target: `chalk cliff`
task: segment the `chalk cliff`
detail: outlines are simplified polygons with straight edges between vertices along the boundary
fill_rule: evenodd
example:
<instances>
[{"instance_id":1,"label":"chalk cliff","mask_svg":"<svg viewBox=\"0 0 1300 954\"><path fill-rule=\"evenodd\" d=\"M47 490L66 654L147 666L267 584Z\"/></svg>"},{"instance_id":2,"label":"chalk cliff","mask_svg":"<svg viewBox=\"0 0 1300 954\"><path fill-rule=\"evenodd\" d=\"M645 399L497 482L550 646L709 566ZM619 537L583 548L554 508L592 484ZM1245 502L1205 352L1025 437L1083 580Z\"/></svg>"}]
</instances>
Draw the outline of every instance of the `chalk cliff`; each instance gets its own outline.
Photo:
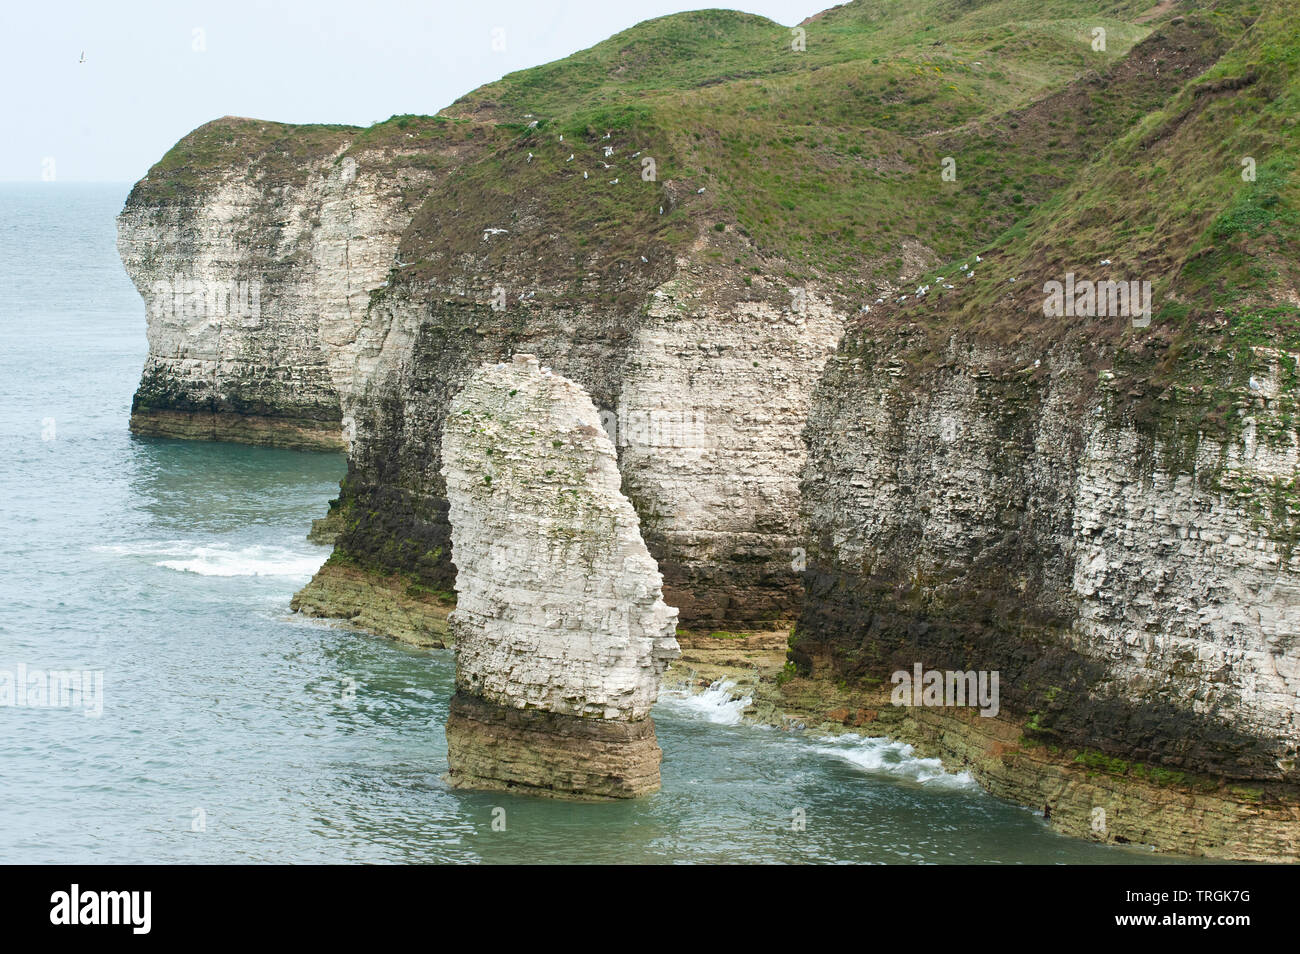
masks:
<instances>
[{"instance_id":1,"label":"chalk cliff","mask_svg":"<svg viewBox=\"0 0 1300 954\"><path fill-rule=\"evenodd\" d=\"M1300 355L1295 116L1297 15L1284 4L1225 0L1149 13L1147 3L995 3L845 4L807 22L804 50L770 20L719 10L653 20L566 60L502 78L432 117L398 117L365 130L220 120L189 135L135 187L118 224L123 260L149 306L150 355L132 415L136 432L349 449L348 476L321 527L336 551L293 605L424 645L443 645L463 573L445 454L453 398L480 368L525 350L587 392L612 443L621 486L683 627L773 629L797 619L785 692L845 686L866 713L892 668L998 669L1004 698L997 720L920 709L889 728L974 771L991 790L1050 812L1053 823L1080 835L1232 857L1300 855L1297 508L1296 355ZM1158 305L1149 327L1115 316L1045 317L1042 290L1066 276L1152 280ZM456 705L467 724L493 725L490 706L528 694L527 679L498 699L466 694ZM1084 22L1105 24L1100 50Z\"/></svg>"},{"instance_id":2,"label":"chalk cliff","mask_svg":"<svg viewBox=\"0 0 1300 954\"><path fill-rule=\"evenodd\" d=\"M523 355L476 371L452 403L443 438L443 463L457 572L457 607L449 618L456 645L456 690L447 725L450 780L461 787L519 788L551 794L630 797L658 789L660 755L650 714L665 667L678 653L675 635L677 612L662 601L660 574L640 536L638 516L621 492L615 452L594 405L579 386L541 366L533 355Z\"/></svg>"},{"instance_id":3,"label":"chalk cliff","mask_svg":"<svg viewBox=\"0 0 1300 954\"><path fill-rule=\"evenodd\" d=\"M904 729L954 763L967 762L993 791L1049 808L1053 818L1090 830L1094 809L1105 811L1104 836L1136 842L1252 857L1295 857L1300 851L1294 798L1300 690L1300 555L1294 546L1295 504L1279 514L1266 505L1300 473L1299 445L1288 423L1295 401L1276 392L1278 365L1295 368L1296 355L1261 354L1255 379L1261 390L1235 393L1248 421L1236 438L1202 437L1189 449L1132 421L1127 392L1117 392L1107 369L1097 389L1081 388L1077 355L954 348L937 369L921 369L898 343L856 333L845 343L822 382L807 431L810 461L802 491L809 532L808 596L791 655L804 674L873 685L912 665L1000 673L1003 720L968 719L945 733L923 724ZM1188 788L1172 817L1169 788Z\"/></svg>"},{"instance_id":4,"label":"chalk cliff","mask_svg":"<svg viewBox=\"0 0 1300 954\"><path fill-rule=\"evenodd\" d=\"M427 185L456 150L455 140L430 139L431 119L379 137L351 127L304 127L227 117L193 131L135 186L118 220L118 246L124 265L146 304L149 356L132 406L131 429L143 435L217 439L317 449L344 449L353 427L348 405L354 389L369 297L391 271L398 242Z\"/></svg>"},{"instance_id":5,"label":"chalk cliff","mask_svg":"<svg viewBox=\"0 0 1300 954\"><path fill-rule=\"evenodd\" d=\"M1297 375L1300 371L1300 234L1278 205L1295 201L1296 185L1276 150L1255 158L1264 142L1296 141L1296 122L1271 106L1300 90L1297 54L1281 52L1295 12L1274 3L1202 77L1191 79L1135 134L1120 138L1079 174L1064 203L1032 212L1023 227L935 269L921 280L922 295L898 296L851 324L820 383L805 433L809 457L801 494L808 534L807 596L790 654L797 673L817 679L842 678L867 690L908 666L1000 672L1003 714L997 719L912 717L907 733L952 762L968 764L991 790L1044 808L1056 824L1097 837L1240 858L1300 858L1300 653ZM1146 276L1155 289L1153 315L1113 311L1095 283ZM1046 292L1066 277L1080 292L1067 316L1048 307ZM1226 133L1243 114L1256 123L1250 133Z\"/></svg>"}]
</instances>

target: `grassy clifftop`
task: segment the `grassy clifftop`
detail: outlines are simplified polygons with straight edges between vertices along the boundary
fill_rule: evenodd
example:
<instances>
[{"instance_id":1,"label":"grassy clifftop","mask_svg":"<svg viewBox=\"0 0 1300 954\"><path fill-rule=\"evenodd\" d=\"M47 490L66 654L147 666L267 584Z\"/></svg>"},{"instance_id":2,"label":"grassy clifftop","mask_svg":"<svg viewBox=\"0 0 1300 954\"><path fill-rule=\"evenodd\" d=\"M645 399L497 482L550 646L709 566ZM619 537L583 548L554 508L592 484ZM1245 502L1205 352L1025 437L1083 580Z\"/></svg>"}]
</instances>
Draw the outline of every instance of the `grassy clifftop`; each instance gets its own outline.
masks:
<instances>
[{"instance_id":1,"label":"grassy clifftop","mask_svg":"<svg viewBox=\"0 0 1300 954\"><path fill-rule=\"evenodd\" d=\"M774 269L781 280L836 281L849 293L874 279L958 254L964 244L991 238L1064 183L1098 143L1079 144L1039 123L1034 136L994 122L1090 76L1105 75L1156 23L1139 23L1147 2L877 0L834 7L793 28L735 11L707 10L650 20L558 62L511 74L460 99L437 117L400 116L371 127L299 126L226 117L188 135L154 167L136 190L139 201L175 201L196 197L236 166L272 181L300 176L306 163L344 149L415 153L481 167L463 170L454 197L468 208L493 209L502 176L546 218L549 233L608 247L605 259L639 258L647 230L678 252L704 230L731 234L731 241L712 236L715 256L758 273ZM1099 109L1097 139L1115 136L1161 96L1146 95L1135 102L1116 96ZM941 182L940 161L964 147L958 182L970 175L970 189ZM642 166L628 161L635 152L656 159L657 181L675 188L640 188ZM403 252L406 261L437 255L414 241ZM621 137L618 158L603 156L606 132ZM1092 30L1106 30L1105 49L1093 49ZM920 245L902 252L905 237Z\"/></svg>"},{"instance_id":2,"label":"grassy clifftop","mask_svg":"<svg viewBox=\"0 0 1300 954\"><path fill-rule=\"evenodd\" d=\"M1089 61L1087 43L1080 47L1076 40L1095 26L1105 26L1110 34L1106 57L1117 57L1146 30L1131 23L1148 4L1141 1L1121 3L929 0L878 0L836 6L789 28L758 16L727 10L703 10L649 20L561 61L511 74L463 97L445 111L450 114L516 118L525 112L559 118L605 105L650 105L656 97L752 79L805 79L825 67L853 63L873 65L887 75L896 60L907 61L935 46L945 47L937 54L973 57L1001 53L1014 62L1010 76L997 78L1023 84L1021 92L1062 77L1062 71Z\"/></svg>"},{"instance_id":3,"label":"grassy clifftop","mask_svg":"<svg viewBox=\"0 0 1300 954\"><path fill-rule=\"evenodd\" d=\"M436 116L396 116L368 127L333 124L288 124L250 118L226 116L202 125L181 139L149 171L132 191L131 202L162 204L199 201L203 195L234 174L274 187L301 185L311 173L312 165L334 155L336 161L365 152L399 156L405 165L432 165L452 156L459 147L485 132L475 124Z\"/></svg>"},{"instance_id":4,"label":"grassy clifftop","mask_svg":"<svg viewBox=\"0 0 1300 954\"><path fill-rule=\"evenodd\" d=\"M1232 44L1200 75L1191 76L1124 134L1100 145L1094 160L1011 231L988 247L995 261L988 269L990 279L1056 277L1068 269L1088 278L1104 258L1153 280L1168 306L1165 318L1178 318L1190 312L1293 298L1297 283L1296 228L1300 181L1295 175L1300 137L1300 42L1300 10L1285 2L1259 4L1226 2L1187 17L1187 23L1215 31ZM962 311L969 313L1009 300L999 281L980 282L980 293L963 300Z\"/></svg>"},{"instance_id":5,"label":"grassy clifftop","mask_svg":"<svg viewBox=\"0 0 1300 954\"><path fill-rule=\"evenodd\" d=\"M518 123L532 169L511 167L512 183L530 194L535 189L565 193L562 204L587 228L586 203L605 203L605 217L640 222L644 205L658 210L660 197L641 202L627 175L641 171L623 162L568 196L567 159L573 148L547 148L560 137L577 149L575 171L587 170L610 131L657 162L659 179L677 182L684 201L676 230L669 224L670 239L709 230L736 234L733 242L712 235L713 256L759 274L775 270L780 281L833 281L849 293L882 275L912 269L915 257L949 257L961 244L993 237L1069 178L1096 146L1079 147L1065 136L991 133L985 124L1084 78L1108 72L1151 27L1124 21L1137 19L1145 4L991 2L866 3L835 7L800 24L799 32L764 19L730 11L704 11L651 20L563 61L510 75L461 99L443 112L503 126ZM1154 95L1125 90L1098 110L1099 138L1117 134L1171 91L1168 83ZM963 190L941 181L941 162L957 144L968 147L969 169L980 171L977 188ZM606 201L610 179L618 178L627 204ZM1107 44L1093 49L1092 29L1105 28ZM921 246L915 253L903 249L905 238ZM550 220L566 232L566 215Z\"/></svg>"}]
</instances>

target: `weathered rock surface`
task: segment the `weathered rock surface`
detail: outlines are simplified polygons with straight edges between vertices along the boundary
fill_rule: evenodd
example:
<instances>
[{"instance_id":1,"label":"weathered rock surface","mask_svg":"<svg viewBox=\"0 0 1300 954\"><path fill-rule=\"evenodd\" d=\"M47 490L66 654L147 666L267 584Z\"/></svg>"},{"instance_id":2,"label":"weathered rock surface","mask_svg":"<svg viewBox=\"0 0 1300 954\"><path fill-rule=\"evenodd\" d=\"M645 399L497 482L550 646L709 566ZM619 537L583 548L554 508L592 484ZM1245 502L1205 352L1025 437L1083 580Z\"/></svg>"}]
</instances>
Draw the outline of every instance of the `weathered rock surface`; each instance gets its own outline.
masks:
<instances>
[{"instance_id":1,"label":"weathered rock surface","mask_svg":"<svg viewBox=\"0 0 1300 954\"><path fill-rule=\"evenodd\" d=\"M399 642L426 649L447 648L450 640L446 619L454 603L451 595L424 590L399 577L381 577L332 560L319 570L309 585L294 596L290 604L292 610L313 617L343 619L350 625L371 632L380 632ZM349 608L346 616L339 613L341 605Z\"/></svg>"},{"instance_id":2,"label":"weathered rock surface","mask_svg":"<svg viewBox=\"0 0 1300 954\"><path fill-rule=\"evenodd\" d=\"M271 444L312 449L344 449L353 429L347 404L353 393L360 332L371 292L383 284L393 265L398 242L432 173L437 147L424 143L352 148L362 130L332 126L313 138L277 123L225 118L192 132L177 149L229 149L232 155L205 175L187 175L188 188L174 191L167 170L157 168L134 188L118 220L118 247L125 268L146 303L149 353L132 409L132 429L139 434ZM287 167L275 165L290 148L294 159Z\"/></svg>"},{"instance_id":3,"label":"weathered rock surface","mask_svg":"<svg viewBox=\"0 0 1300 954\"><path fill-rule=\"evenodd\" d=\"M1131 398L1103 386L1085 393L1076 359L1058 353L1041 359L989 347L953 350L940 370L920 370L897 344L866 336L848 340L823 381L807 432L810 452L803 497L810 532L808 598L793 652L801 668L872 682L920 662L927 668L1000 671L1003 712L1022 725L1027 743L1073 750L1083 762L1117 760L1163 780L1230 779L1293 805L1300 743L1300 610L1293 510L1261 507L1300 473L1300 447L1289 425L1290 405L1268 391L1277 369L1239 397L1250 413L1242 432L1225 441L1203 436L1189 448L1127 419ZM1170 418L1195 417L1194 409L1174 409Z\"/></svg>"},{"instance_id":4,"label":"weathered rock surface","mask_svg":"<svg viewBox=\"0 0 1300 954\"><path fill-rule=\"evenodd\" d=\"M456 694L447 725L451 782L466 787L517 787L551 794L630 797L657 789L659 756L650 714L665 667L678 653L675 635L677 612L662 601L662 578L640 535L637 514L621 492L614 449L592 401L578 385L541 367L532 355L516 355L512 361L479 369L452 403L443 437L443 469L449 502L458 603L448 621L457 647Z\"/></svg>"},{"instance_id":5,"label":"weathered rock surface","mask_svg":"<svg viewBox=\"0 0 1300 954\"><path fill-rule=\"evenodd\" d=\"M615 289L592 288L578 301L562 286L548 287L525 273L526 264L497 265L490 255L514 256L529 245L513 234L495 238L499 250L478 250L457 260L455 279L390 290L371 312L366 340L376 345L358 352L369 383L357 410L357 432L342 500L350 524L338 536L337 547L359 563L398 569L427 585L450 590L454 578L447 556L448 534L440 439L451 398L479 363L498 361L522 347L588 391L615 443L625 492L641 517L644 539L664 573L666 598L683 609L683 623L712 628L753 626L796 618L802 589L791 559L799 540L798 482L805 451L799 438L817 376L839 336L844 316L813 294L802 313L795 311L784 283L737 289L735 276L677 261L678 276L661 281L658 272L640 278L629 301L618 302ZM535 298L494 311L488 299L494 277L507 287L535 289ZM476 293L464 301L465 285Z\"/></svg>"},{"instance_id":6,"label":"weathered rock surface","mask_svg":"<svg viewBox=\"0 0 1300 954\"><path fill-rule=\"evenodd\" d=\"M796 308L784 287L768 299L753 295L722 301L714 289L725 288L726 275L691 269L653 291L644 321L626 358L617 406L607 418L617 436L620 468L648 531L647 540L665 568L666 594L693 626L715 628L754 628L796 618L803 593L795 559L803 546L797 483L805 458L802 436L815 383L841 335L846 317L827 302L801 288L801 304Z\"/></svg>"}]
</instances>

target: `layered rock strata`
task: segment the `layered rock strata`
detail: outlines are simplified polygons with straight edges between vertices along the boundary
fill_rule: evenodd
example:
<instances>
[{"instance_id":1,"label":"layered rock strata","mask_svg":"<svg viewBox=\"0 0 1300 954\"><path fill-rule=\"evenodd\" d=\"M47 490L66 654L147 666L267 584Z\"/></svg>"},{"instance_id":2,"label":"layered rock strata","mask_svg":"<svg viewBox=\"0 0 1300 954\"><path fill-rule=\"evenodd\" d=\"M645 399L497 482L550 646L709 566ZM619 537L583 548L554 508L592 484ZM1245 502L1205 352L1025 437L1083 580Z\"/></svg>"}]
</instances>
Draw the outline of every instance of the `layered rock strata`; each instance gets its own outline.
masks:
<instances>
[{"instance_id":1,"label":"layered rock strata","mask_svg":"<svg viewBox=\"0 0 1300 954\"><path fill-rule=\"evenodd\" d=\"M1300 445L1290 424L1294 398L1278 389L1279 368L1295 368L1296 356L1256 349L1262 370L1236 395L1243 413L1236 433L1179 441L1180 421L1200 420L1197 406L1173 406L1158 426L1132 420L1133 395L1114 392L1103 369L1097 388L1084 388L1077 357L1062 352L1040 359L1005 348L953 348L937 371L923 369L899 342L855 334L828 368L806 432L810 451L803 498L810 533L807 604L791 646L800 671L861 685L887 685L892 672L913 668L1000 672L1002 720L1020 728L1001 739L978 717L969 737L935 733L940 752L958 764L975 764L1022 800L1032 786L988 765L1060 762L1128 778L1094 806L1115 817L1136 816L1150 786L1173 787L1194 812L1227 801L1258 817L1243 856L1265 857L1270 838L1293 844L1300 726L1300 598L1295 506L1282 492L1300 471ZM1155 839L1216 852L1248 833L1191 828L1185 837ZM1044 782L1040 798L1049 806L1061 794Z\"/></svg>"},{"instance_id":2,"label":"layered rock strata","mask_svg":"<svg viewBox=\"0 0 1300 954\"><path fill-rule=\"evenodd\" d=\"M592 401L578 385L542 367L532 355L516 355L512 361L480 368L452 403L442 441L458 600L449 622L457 646L456 690L446 723L451 783L460 787L521 789L545 794L584 797L633 797L658 789L660 755L650 714L666 664L679 653L675 637L677 611L663 603L660 574L640 535L637 514L621 492L614 449Z\"/></svg>"},{"instance_id":3,"label":"layered rock strata","mask_svg":"<svg viewBox=\"0 0 1300 954\"><path fill-rule=\"evenodd\" d=\"M228 117L195 130L134 188L117 220L119 254L146 305L149 354L132 406L131 429L141 435L223 440L322 450L344 450L354 428L347 404L353 390L359 339L371 292L383 284L394 263L399 238L449 146L437 140L368 143L351 127L300 127ZM191 165L175 168L167 161L180 155ZM192 168L204 159L212 168Z\"/></svg>"},{"instance_id":4,"label":"layered rock strata","mask_svg":"<svg viewBox=\"0 0 1300 954\"><path fill-rule=\"evenodd\" d=\"M423 586L450 591L454 582L439 440L452 396L480 362L494 362L522 347L589 391L617 451L624 491L641 517L644 540L664 573L666 599L682 608L684 624L714 629L751 627L795 619L802 593L793 559L800 542L798 483L805 453L800 436L818 373L837 342L845 316L815 294L796 312L785 284L761 280L746 288L733 275L677 261L675 278L652 272L638 279L634 298L620 303L615 288L591 288L578 300L563 288L538 284L512 258L530 243L514 235L494 238L500 249L479 251L458 264L457 284L398 285L371 312L373 350L359 352L370 381L357 411L357 435L338 512L344 517L335 547L361 566L398 569ZM493 311L487 298L493 273L513 294L503 311ZM324 586L336 570L328 564L306 593ZM467 286L483 291L483 299L465 301L455 290ZM520 288L535 288L537 297L521 304L516 297ZM349 615L354 607L336 606L336 615Z\"/></svg>"}]
</instances>

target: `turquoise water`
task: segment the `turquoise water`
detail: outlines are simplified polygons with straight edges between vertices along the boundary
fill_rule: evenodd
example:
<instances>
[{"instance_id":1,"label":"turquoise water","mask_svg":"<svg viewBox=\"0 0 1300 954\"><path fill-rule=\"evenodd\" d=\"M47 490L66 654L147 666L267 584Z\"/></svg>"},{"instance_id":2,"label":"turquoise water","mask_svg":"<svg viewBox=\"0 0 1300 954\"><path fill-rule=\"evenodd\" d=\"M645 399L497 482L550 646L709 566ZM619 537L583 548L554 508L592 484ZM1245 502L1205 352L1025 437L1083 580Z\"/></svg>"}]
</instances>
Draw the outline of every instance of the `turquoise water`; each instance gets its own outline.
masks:
<instances>
[{"instance_id":1,"label":"turquoise water","mask_svg":"<svg viewBox=\"0 0 1300 954\"><path fill-rule=\"evenodd\" d=\"M443 728L454 668L450 652L421 652L288 614L288 599L327 555L303 536L345 472L342 456L130 437L127 426L130 398L146 353L143 307L115 255L113 222L127 188L63 186L0 187L0 431L7 454L0 470L0 527L5 528L0 583L0 671L69 669L103 671L102 714L87 716L81 707L0 705L0 862L589 862L1041 862L1126 863L1163 860L1142 851L1101 847L1053 835L1032 813L986 796L969 781L877 739L824 740L729 722L735 707L714 696L663 700L655 713L664 759L662 792L635 802L579 804L449 790L440 779L446 768Z\"/></svg>"}]
</instances>

